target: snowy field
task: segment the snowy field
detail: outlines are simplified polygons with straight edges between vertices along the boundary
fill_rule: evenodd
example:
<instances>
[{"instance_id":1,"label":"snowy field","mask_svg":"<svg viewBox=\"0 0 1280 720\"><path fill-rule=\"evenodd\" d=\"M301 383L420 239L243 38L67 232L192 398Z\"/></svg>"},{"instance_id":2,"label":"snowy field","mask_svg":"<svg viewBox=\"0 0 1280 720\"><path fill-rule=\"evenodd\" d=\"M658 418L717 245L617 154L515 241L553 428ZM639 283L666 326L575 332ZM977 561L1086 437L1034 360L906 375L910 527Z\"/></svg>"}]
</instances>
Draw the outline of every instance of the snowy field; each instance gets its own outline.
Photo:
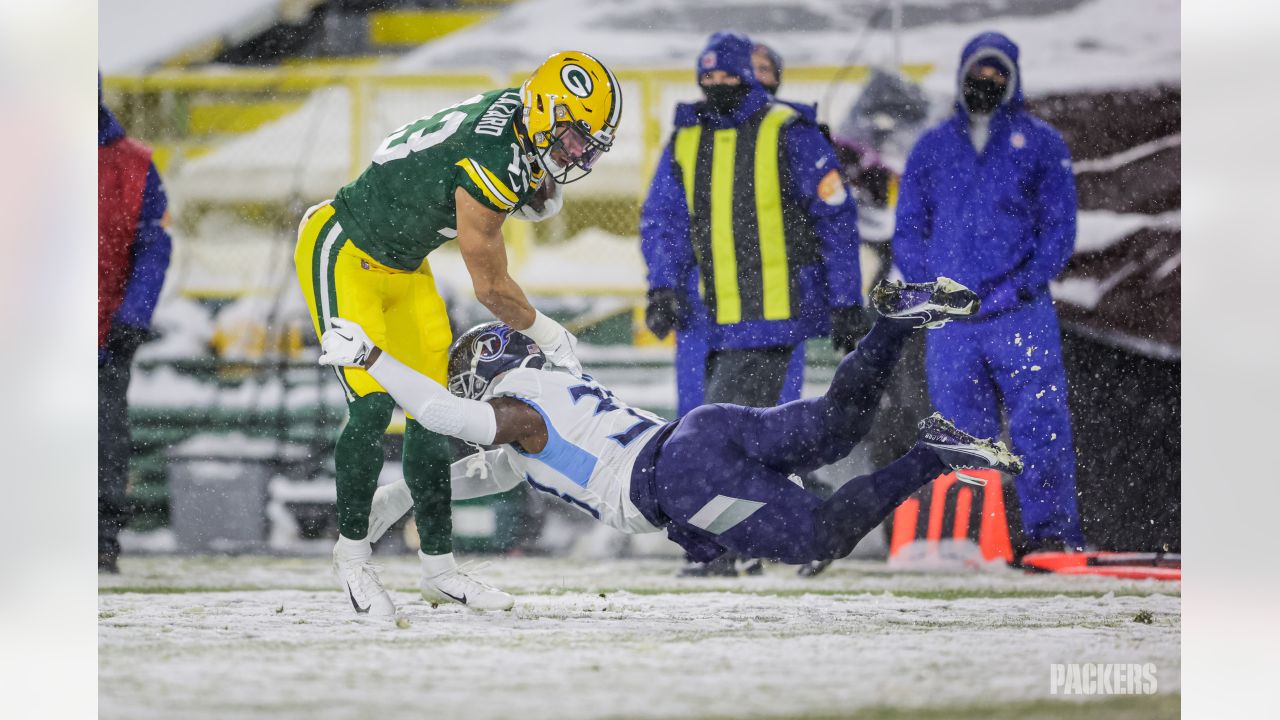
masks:
<instances>
[{"instance_id":1,"label":"snowy field","mask_svg":"<svg viewBox=\"0 0 1280 720\"><path fill-rule=\"evenodd\" d=\"M334 587L323 558L125 556L120 576L99 578L99 706L101 718L508 718L975 717L1175 717L1179 716L1181 603L1179 583L1027 575L1013 570L958 574L889 572L880 561L842 561L817 578L799 579L788 566L771 566L763 576L732 579L675 579L673 560L588 560L498 558L482 575L518 596L512 612L481 614L456 606L433 609L416 594L416 558L386 557L383 576L403 614L399 622L358 619ZM1155 663L1158 695L1066 700L1048 692L1051 663Z\"/></svg>"}]
</instances>

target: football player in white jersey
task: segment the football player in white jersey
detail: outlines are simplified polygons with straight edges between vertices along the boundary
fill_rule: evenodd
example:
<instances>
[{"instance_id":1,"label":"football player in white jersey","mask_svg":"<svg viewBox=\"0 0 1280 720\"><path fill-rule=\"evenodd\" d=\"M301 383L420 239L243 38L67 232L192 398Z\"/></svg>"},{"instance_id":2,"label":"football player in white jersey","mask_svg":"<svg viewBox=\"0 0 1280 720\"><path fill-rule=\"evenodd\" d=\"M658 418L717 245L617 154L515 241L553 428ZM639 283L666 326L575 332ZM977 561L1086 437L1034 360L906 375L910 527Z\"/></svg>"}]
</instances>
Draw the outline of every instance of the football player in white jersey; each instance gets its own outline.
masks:
<instances>
[{"instance_id":1,"label":"football player in white jersey","mask_svg":"<svg viewBox=\"0 0 1280 720\"><path fill-rule=\"evenodd\" d=\"M743 555L797 563L843 557L906 498L934 478L955 468L961 480L982 484L983 480L963 474L966 467L1020 474L1023 463L1001 443L969 436L936 414L922 421L917 445L897 461L866 476L854 478L823 501L788 478L845 457L870 427L882 392L905 339L919 328L933 328L977 312L978 296L952 280L941 278L931 284L882 283L872 291L872 303L881 315L869 334L841 362L826 394L764 409L722 404L700 406L675 423L627 405L588 375L578 376L548 365L540 348L526 336L497 321L480 325L459 337L450 351L448 390L377 348L358 325L336 317L322 339L321 364L364 367L408 413L430 430L462 439L482 449L453 465L453 498L463 499L504 491L522 482L556 496L614 528L630 533L664 531L696 559L707 562L729 549ZM402 481L377 490L370 522L370 539L375 539L412 506ZM436 594L424 578L423 595L431 601Z\"/></svg>"}]
</instances>

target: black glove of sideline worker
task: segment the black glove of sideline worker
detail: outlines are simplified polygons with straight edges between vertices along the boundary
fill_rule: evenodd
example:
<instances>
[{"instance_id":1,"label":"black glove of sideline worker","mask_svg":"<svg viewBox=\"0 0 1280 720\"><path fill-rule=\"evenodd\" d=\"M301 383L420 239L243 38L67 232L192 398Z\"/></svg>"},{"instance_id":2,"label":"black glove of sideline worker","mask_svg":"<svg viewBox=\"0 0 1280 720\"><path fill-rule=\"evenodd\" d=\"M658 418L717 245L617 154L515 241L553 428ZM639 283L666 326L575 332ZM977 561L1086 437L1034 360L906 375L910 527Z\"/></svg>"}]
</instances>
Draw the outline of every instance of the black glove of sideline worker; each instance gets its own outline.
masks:
<instances>
[{"instance_id":1,"label":"black glove of sideline worker","mask_svg":"<svg viewBox=\"0 0 1280 720\"><path fill-rule=\"evenodd\" d=\"M140 345L152 339L154 334L148 329L121 323L114 323L109 330L103 347L111 357L125 362L129 362Z\"/></svg>"},{"instance_id":2,"label":"black glove of sideline worker","mask_svg":"<svg viewBox=\"0 0 1280 720\"><path fill-rule=\"evenodd\" d=\"M684 298L675 290L670 288L654 288L647 293L648 302L645 313L645 324L652 333L660 339L664 338L674 329L682 329L687 308Z\"/></svg>"},{"instance_id":3,"label":"black glove of sideline worker","mask_svg":"<svg viewBox=\"0 0 1280 720\"><path fill-rule=\"evenodd\" d=\"M857 343L870 329L870 323L862 307L858 306L832 308L832 332L831 336L833 347L837 352L843 355L853 350Z\"/></svg>"}]
</instances>

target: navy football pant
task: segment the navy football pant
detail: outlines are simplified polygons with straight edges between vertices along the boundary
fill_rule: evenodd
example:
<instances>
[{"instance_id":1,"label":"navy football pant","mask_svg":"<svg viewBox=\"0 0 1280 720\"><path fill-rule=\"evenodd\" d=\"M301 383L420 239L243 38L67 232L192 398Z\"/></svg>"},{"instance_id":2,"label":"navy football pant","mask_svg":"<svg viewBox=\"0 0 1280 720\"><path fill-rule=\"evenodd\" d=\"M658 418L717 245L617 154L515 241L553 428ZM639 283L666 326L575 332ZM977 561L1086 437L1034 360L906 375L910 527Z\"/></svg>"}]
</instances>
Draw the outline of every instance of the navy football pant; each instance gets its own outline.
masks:
<instances>
[{"instance_id":1,"label":"navy football pant","mask_svg":"<svg viewBox=\"0 0 1280 720\"><path fill-rule=\"evenodd\" d=\"M671 519L667 534L697 561L710 561L728 549L742 556L769 558L791 563L843 557L909 495L948 469L931 450L918 445L897 461L869 475L852 479L824 501L788 479L788 475L807 473L846 456L871 427L879 401L905 339L913 330L882 319L837 368L832 384L823 396L795 401L771 408L753 408L724 404L702 406L687 415L664 444L656 464L655 487L658 506Z\"/></svg>"}]
</instances>

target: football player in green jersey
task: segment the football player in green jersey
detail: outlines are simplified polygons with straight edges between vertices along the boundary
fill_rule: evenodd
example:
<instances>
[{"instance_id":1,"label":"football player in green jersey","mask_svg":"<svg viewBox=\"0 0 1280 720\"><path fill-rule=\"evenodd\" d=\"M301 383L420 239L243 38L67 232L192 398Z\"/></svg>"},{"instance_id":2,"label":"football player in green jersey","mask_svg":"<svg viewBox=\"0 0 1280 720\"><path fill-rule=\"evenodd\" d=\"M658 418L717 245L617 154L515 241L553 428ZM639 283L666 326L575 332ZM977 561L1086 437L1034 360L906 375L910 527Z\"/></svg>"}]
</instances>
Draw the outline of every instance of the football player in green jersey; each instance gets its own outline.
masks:
<instances>
[{"instance_id":1,"label":"football player in green jersey","mask_svg":"<svg viewBox=\"0 0 1280 720\"><path fill-rule=\"evenodd\" d=\"M580 375L573 334L535 309L509 273L501 228L509 214L535 221L553 216L563 204L563 185L584 177L613 142L621 115L622 98L616 77L595 58L580 52L559 52L550 57L518 88L501 89L475 96L397 129L377 148L371 165L354 181L340 189L334 199L311 208L302 220L295 256L296 270L318 337L330 328L331 319L339 316L359 323L376 343L421 372L444 384L451 333L444 304L437 290L426 255L445 242L456 238L478 299L500 320L537 342L550 361ZM336 369L348 400L349 418L336 444L337 504L340 536L333 552L335 574L356 612L392 616L396 608L370 563L369 522L371 503L383 462L382 439L396 403L368 373L358 368ZM421 592L430 603L458 602L476 609L510 609L511 596L467 574L452 557L448 444L413 420L406 426L403 457L405 478L412 492L421 548Z\"/></svg>"}]
</instances>

